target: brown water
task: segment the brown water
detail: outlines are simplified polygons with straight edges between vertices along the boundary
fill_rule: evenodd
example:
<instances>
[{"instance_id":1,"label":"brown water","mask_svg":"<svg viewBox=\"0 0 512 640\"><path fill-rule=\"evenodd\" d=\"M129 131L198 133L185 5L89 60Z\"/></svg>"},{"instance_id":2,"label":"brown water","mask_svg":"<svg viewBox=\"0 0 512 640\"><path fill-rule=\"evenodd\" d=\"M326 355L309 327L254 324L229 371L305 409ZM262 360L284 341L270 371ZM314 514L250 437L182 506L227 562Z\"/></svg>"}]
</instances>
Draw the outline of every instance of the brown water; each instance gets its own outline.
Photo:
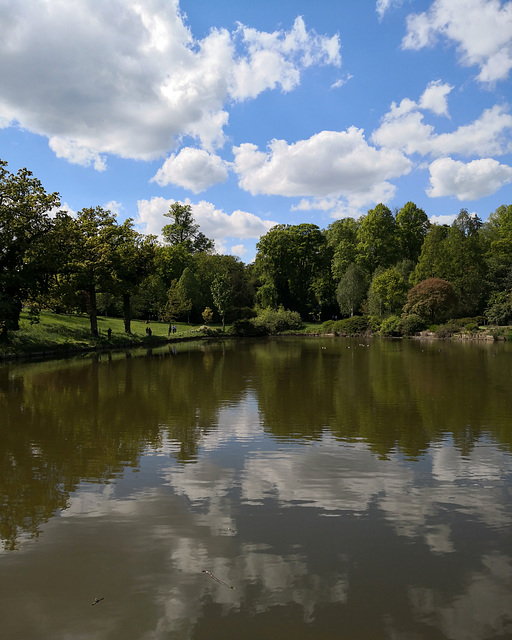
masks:
<instances>
[{"instance_id":1,"label":"brown water","mask_svg":"<svg viewBox=\"0 0 512 640\"><path fill-rule=\"evenodd\" d=\"M143 351L41 363L0 365L0 374L0 637L9 640L151 640L155 639L416 640L512 638L512 344L465 344L287 338L276 340L181 345L148 353Z\"/></svg>"}]
</instances>

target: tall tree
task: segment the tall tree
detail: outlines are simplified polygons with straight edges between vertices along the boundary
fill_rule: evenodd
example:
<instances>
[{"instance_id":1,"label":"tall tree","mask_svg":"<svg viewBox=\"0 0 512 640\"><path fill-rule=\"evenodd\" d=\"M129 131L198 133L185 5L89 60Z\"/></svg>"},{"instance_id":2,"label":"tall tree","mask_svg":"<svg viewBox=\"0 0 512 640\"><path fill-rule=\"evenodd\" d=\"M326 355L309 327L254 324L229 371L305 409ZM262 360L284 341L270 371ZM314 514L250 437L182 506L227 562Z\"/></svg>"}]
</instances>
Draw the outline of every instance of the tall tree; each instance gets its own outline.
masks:
<instances>
[{"instance_id":1,"label":"tall tree","mask_svg":"<svg viewBox=\"0 0 512 640\"><path fill-rule=\"evenodd\" d=\"M325 234L314 224L302 224L298 225L277 225L261 238L257 244L256 269L263 286L276 292L277 304L305 315L316 312L323 301L317 296L324 288L318 283L324 276L325 272L329 270L330 254Z\"/></svg>"},{"instance_id":2,"label":"tall tree","mask_svg":"<svg viewBox=\"0 0 512 640\"><path fill-rule=\"evenodd\" d=\"M199 231L199 225L195 223L192 213L191 205L186 205L174 201L165 217L172 219L172 223L164 226L162 230L165 241L172 246L181 246L185 248L188 253L193 254L199 252L209 252L213 250L214 246L214 241L206 237L203 233Z\"/></svg>"},{"instance_id":3,"label":"tall tree","mask_svg":"<svg viewBox=\"0 0 512 640\"><path fill-rule=\"evenodd\" d=\"M211 290L214 303L221 317L223 332L225 329L225 318L226 314L232 305L233 293L231 283L227 275L218 274L214 279L211 286Z\"/></svg>"},{"instance_id":4,"label":"tall tree","mask_svg":"<svg viewBox=\"0 0 512 640\"><path fill-rule=\"evenodd\" d=\"M399 256L399 249L396 222L391 210L383 204L379 204L360 219L357 236L357 256L356 260L359 265L372 275L378 267L387 268L394 264Z\"/></svg>"},{"instance_id":5,"label":"tall tree","mask_svg":"<svg viewBox=\"0 0 512 640\"><path fill-rule=\"evenodd\" d=\"M50 210L60 205L58 193L48 194L40 183L26 167L15 174L8 172L6 161L0 161L0 323L4 325L3 337L7 337L7 330L19 328L19 319L23 303L29 294L34 294L47 284L49 267L45 244L52 228L52 221L48 214Z\"/></svg>"},{"instance_id":6,"label":"tall tree","mask_svg":"<svg viewBox=\"0 0 512 640\"><path fill-rule=\"evenodd\" d=\"M116 280L116 251L122 231L117 223L114 215L109 211L99 207L93 208L84 208L78 214L71 227L70 248L68 270L76 288L85 292L87 296L91 335L98 336L97 309L97 302L96 298L98 291L105 292L115 290Z\"/></svg>"},{"instance_id":7,"label":"tall tree","mask_svg":"<svg viewBox=\"0 0 512 640\"><path fill-rule=\"evenodd\" d=\"M361 267L354 263L351 263L340 281L337 290L337 298L340 310L343 314L353 316L361 304L366 294L368 286L366 274Z\"/></svg>"},{"instance_id":8,"label":"tall tree","mask_svg":"<svg viewBox=\"0 0 512 640\"><path fill-rule=\"evenodd\" d=\"M128 218L118 229L118 235L115 245L115 249L113 269L115 281L115 287L122 297L124 325L125 333L131 333L131 321L132 315L131 298L139 286L150 273L153 267L156 247L156 236L146 236L137 232L133 228L133 221Z\"/></svg>"},{"instance_id":9,"label":"tall tree","mask_svg":"<svg viewBox=\"0 0 512 640\"><path fill-rule=\"evenodd\" d=\"M445 278L448 270L448 259L446 246L446 242L449 232L449 227L445 225L432 224L425 238L421 251L412 279L414 284L430 278Z\"/></svg>"},{"instance_id":10,"label":"tall tree","mask_svg":"<svg viewBox=\"0 0 512 640\"><path fill-rule=\"evenodd\" d=\"M327 228L326 233L327 243L332 251L332 273L335 280L339 281L346 272L349 266L356 261L357 251L357 244L358 222L352 218L345 218L334 222Z\"/></svg>"},{"instance_id":11,"label":"tall tree","mask_svg":"<svg viewBox=\"0 0 512 640\"><path fill-rule=\"evenodd\" d=\"M430 225L427 215L423 210L417 207L414 203L409 201L400 209L396 215L396 219L397 233L400 251L400 258L403 260L417 261L421 252L422 246Z\"/></svg>"}]
</instances>

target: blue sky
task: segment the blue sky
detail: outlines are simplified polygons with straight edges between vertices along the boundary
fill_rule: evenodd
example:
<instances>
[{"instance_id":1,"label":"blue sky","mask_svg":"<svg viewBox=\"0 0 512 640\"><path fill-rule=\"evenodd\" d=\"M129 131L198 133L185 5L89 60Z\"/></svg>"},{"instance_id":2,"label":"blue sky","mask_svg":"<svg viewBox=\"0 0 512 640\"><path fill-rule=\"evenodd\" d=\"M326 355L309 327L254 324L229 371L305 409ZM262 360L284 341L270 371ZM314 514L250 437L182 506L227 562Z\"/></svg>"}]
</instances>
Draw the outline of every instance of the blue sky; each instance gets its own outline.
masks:
<instances>
[{"instance_id":1,"label":"blue sky","mask_svg":"<svg viewBox=\"0 0 512 640\"><path fill-rule=\"evenodd\" d=\"M189 203L204 234L215 239L217 251L236 254L247 263L254 258L257 239L277 223L312 222L325 229L333 220L347 216L358 217L381 201L393 209L412 199L434 221L451 222L462 207L484 219L501 204L512 204L512 3L495 0L243 0L73 0L0 0L0 156L13 172L26 165L49 191L59 191L63 207L72 212L98 204L116 212L120 221L132 217L140 231L158 234L166 220L163 215L174 200Z\"/></svg>"}]
</instances>

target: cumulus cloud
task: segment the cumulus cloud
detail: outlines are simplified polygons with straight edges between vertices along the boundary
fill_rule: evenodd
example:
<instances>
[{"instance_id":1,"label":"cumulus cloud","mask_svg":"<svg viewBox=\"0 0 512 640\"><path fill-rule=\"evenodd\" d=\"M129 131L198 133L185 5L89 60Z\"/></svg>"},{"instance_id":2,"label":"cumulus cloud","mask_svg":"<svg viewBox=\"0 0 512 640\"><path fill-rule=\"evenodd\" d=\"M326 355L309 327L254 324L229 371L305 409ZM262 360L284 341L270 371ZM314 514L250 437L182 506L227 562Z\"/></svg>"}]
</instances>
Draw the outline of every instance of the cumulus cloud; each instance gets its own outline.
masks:
<instances>
[{"instance_id":1,"label":"cumulus cloud","mask_svg":"<svg viewBox=\"0 0 512 640\"><path fill-rule=\"evenodd\" d=\"M194 204L187 198L183 204L190 204L195 222L199 225L202 232L208 237L214 239L218 251L220 246L224 247L226 238L246 239L255 239L265 234L277 223L272 221L262 219L251 213L235 209L230 215L216 208L214 204L204 201ZM137 223L148 233L159 235L163 226L169 223L168 219L164 218L174 200L161 197L154 197L149 200L139 200L138 205L138 218ZM240 251L236 250L237 255L240 255Z\"/></svg>"},{"instance_id":2,"label":"cumulus cloud","mask_svg":"<svg viewBox=\"0 0 512 640\"><path fill-rule=\"evenodd\" d=\"M430 82L421 97L419 105L421 108L431 110L437 115L443 115L448 116L448 111L447 96L452 90L454 87L446 83L443 84L440 80Z\"/></svg>"},{"instance_id":3,"label":"cumulus cloud","mask_svg":"<svg viewBox=\"0 0 512 640\"><path fill-rule=\"evenodd\" d=\"M506 79L512 67L512 1L503 3L498 0L434 0L428 11L418 14L410 14L407 19L407 32L402 43L402 48L416 50L434 46L441 37L454 43L458 50L461 63L467 66L479 66L478 80L487 83Z\"/></svg>"},{"instance_id":4,"label":"cumulus cloud","mask_svg":"<svg viewBox=\"0 0 512 640\"><path fill-rule=\"evenodd\" d=\"M268 195L299 196L315 198L335 198L344 197L356 206L376 197L389 197L395 191L388 179L406 174L411 170L411 162L397 149L378 149L367 144L362 129L351 127L345 131L322 131L308 139L289 144L283 140L273 140L264 153L256 145L247 143L234 148L234 168L238 176L240 187L254 195L259 193Z\"/></svg>"},{"instance_id":5,"label":"cumulus cloud","mask_svg":"<svg viewBox=\"0 0 512 640\"><path fill-rule=\"evenodd\" d=\"M77 0L70 4L57 0L35 0L29 4L11 0L3 0L0 27L0 65L3 70L0 97L0 126L17 125L48 138L55 153L71 162L104 170L106 154L146 160L163 157L181 136L188 135L200 141L203 148L210 150L224 144L224 130L229 118L225 105L231 101L256 97L261 91L277 88L287 91L296 87L305 68L315 64L340 65L340 45L338 36L323 36L307 30L302 18L297 18L291 29L267 33L239 25L234 32L213 28L204 39L195 39L186 24L177 0L117 1Z\"/></svg>"},{"instance_id":6,"label":"cumulus cloud","mask_svg":"<svg viewBox=\"0 0 512 640\"><path fill-rule=\"evenodd\" d=\"M512 167L502 164L491 158L480 159L465 163L448 158L439 158L430 165L430 187L426 193L431 197L455 196L460 200L475 200L493 194L506 184L512 183Z\"/></svg>"},{"instance_id":7,"label":"cumulus cloud","mask_svg":"<svg viewBox=\"0 0 512 640\"><path fill-rule=\"evenodd\" d=\"M194 193L198 193L217 183L226 181L228 174L228 164L218 156L203 150L186 147L177 154L173 154L169 157L151 180L162 186L173 184L189 189Z\"/></svg>"},{"instance_id":8,"label":"cumulus cloud","mask_svg":"<svg viewBox=\"0 0 512 640\"><path fill-rule=\"evenodd\" d=\"M484 111L479 118L467 125L460 126L451 133L436 134L433 126L424 122L424 115L416 103L405 98L399 105L392 104L389 112L383 117L381 125L371 135L372 142L383 147L398 149L407 154L417 153L424 155L440 156L454 153L471 156L477 155L482 157L507 153L510 149L510 134L512 130L512 117L503 106L497 105ZM437 100L440 109L439 93L435 99L435 92L427 94L427 101ZM423 99L427 92L422 95Z\"/></svg>"}]
</instances>

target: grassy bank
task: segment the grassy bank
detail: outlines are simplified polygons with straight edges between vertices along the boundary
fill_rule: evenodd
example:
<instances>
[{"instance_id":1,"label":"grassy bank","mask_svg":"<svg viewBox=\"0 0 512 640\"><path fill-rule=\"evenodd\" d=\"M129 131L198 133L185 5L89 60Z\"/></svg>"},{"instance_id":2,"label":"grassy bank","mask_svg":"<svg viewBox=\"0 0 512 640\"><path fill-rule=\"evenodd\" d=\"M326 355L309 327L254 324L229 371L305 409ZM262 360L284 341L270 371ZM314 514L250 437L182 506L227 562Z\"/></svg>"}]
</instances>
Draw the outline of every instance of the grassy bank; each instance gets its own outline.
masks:
<instances>
[{"instance_id":1,"label":"grassy bank","mask_svg":"<svg viewBox=\"0 0 512 640\"><path fill-rule=\"evenodd\" d=\"M99 337L90 336L89 318L85 315L59 315L42 311L39 324L31 324L27 314L22 312L19 331L10 332L7 344L0 343L0 358L38 354L65 353L95 349L160 344L168 340L168 323L151 322L148 326L145 322L134 320L131 325L132 335L124 333L123 319L98 317ZM198 326L181 323L174 323L178 331L170 336L169 340L197 337L201 334ZM152 335L147 337L146 330L149 325ZM109 328L112 330L110 339L107 332Z\"/></svg>"}]
</instances>

